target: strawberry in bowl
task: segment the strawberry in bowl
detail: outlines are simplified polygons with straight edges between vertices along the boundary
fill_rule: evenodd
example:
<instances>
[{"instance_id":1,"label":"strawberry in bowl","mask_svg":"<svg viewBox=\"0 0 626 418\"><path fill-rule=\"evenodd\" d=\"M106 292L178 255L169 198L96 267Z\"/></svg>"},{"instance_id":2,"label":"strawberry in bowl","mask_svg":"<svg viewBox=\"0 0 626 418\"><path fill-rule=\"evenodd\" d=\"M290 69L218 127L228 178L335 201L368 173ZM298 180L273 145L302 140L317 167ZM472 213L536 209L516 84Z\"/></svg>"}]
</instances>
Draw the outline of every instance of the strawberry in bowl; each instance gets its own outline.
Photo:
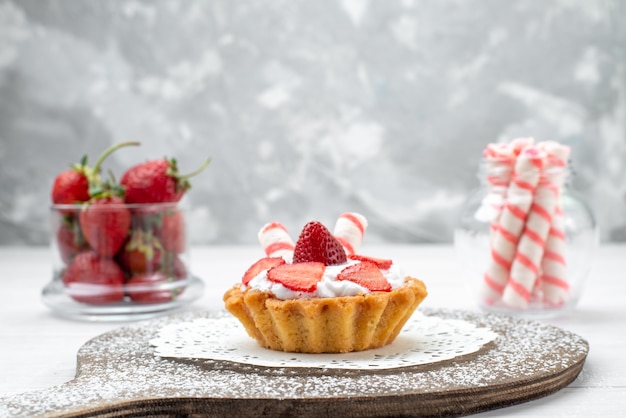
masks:
<instances>
[{"instance_id":1,"label":"strawberry in bowl","mask_svg":"<svg viewBox=\"0 0 626 418\"><path fill-rule=\"evenodd\" d=\"M157 312L160 306L172 306L195 299L200 295L202 284L200 280L192 276L189 267L184 197L190 188L190 177L199 174L208 164L208 159L198 170L186 175L179 175L176 160L168 158L154 162L140 163L128 168L119 177L109 171L109 179L104 179L103 163L112 153L130 145L140 145L135 142L126 142L107 148L93 166L87 165L87 157L55 176L51 191L51 241L54 257L54 279L43 291L44 302L59 313L74 315L125 315L137 312Z\"/></svg>"}]
</instances>

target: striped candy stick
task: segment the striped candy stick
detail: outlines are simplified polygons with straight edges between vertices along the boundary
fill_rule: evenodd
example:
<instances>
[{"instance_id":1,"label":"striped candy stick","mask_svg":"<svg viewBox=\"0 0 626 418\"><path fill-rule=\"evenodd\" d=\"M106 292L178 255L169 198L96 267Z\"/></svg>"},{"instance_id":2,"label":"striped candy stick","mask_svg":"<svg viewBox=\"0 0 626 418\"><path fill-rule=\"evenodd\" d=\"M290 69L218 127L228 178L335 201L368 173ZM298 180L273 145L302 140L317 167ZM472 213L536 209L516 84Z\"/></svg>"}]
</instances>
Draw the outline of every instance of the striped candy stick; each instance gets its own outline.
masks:
<instances>
[{"instance_id":1,"label":"striped candy stick","mask_svg":"<svg viewBox=\"0 0 626 418\"><path fill-rule=\"evenodd\" d=\"M544 253L545 243L552 221L552 215L554 211L556 200L554 193L546 184L539 184L523 233L520 238L516 254L511 267L510 276L503 294L502 300L510 307L524 309L528 307L532 290L540 272L540 264Z\"/></svg>"},{"instance_id":2,"label":"striped candy stick","mask_svg":"<svg viewBox=\"0 0 626 418\"><path fill-rule=\"evenodd\" d=\"M562 209L559 203L561 190L567 173L567 161L570 155L571 148L552 141L540 144L548 154L548 161L545 172L546 177L551 181L557 192L557 201L551 227L548 233L545 250L541 264L541 275L538 280L541 294L545 302L555 305L562 305L569 298L569 286L566 275L566 263L565 254L566 250L564 216Z\"/></svg>"},{"instance_id":3,"label":"striped candy stick","mask_svg":"<svg viewBox=\"0 0 626 418\"><path fill-rule=\"evenodd\" d=\"M492 235L497 228L497 222L503 207L517 157L525 146L531 146L534 142L534 138L518 138L508 143L489 143L483 152L486 170L486 179L488 192L484 199L477 215L481 219L486 219L490 223Z\"/></svg>"},{"instance_id":4,"label":"striped candy stick","mask_svg":"<svg viewBox=\"0 0 626 418\"><path fill-rule=\"evenodd\" d=\"M290 264L292 262L295 245L290 237L286 228L280 222L270 222L263 226L258 233L258 239L265 253L268 257L281 257Z\"/></svg>"},{"instance_id":5,"label":"striped candy stick","mask_svg":"<svg viewBox=\"0 0 626 418\"><path fill-rule=\"evenodd\" d=\"M564 217L561 209L557 207L554 214L552 225L549 231L545 249L541 263L541 275L538 281L539 282L540 292L544 300L550 304L558 306L564 303L569 298L569 284L566 278L565 240L564 227Z\"/></svg>"},{"instance_id":6,"label":"striped candy stick","mask_svg":"<svg viewBox=\"0 0 626 418\"><path fill-rule=\"evenodd\" d=\"M333 232L334 237L341 243L347 255L354 255L358 250L361 244L366 229L368 225L366 218L362 215L354 212L347 212L340 215L335 225Z\"/></svg>"},{"instance_id":7,"label":"striped candy stick","mask_svg":"<svg viewBox=\"0 0 626 418\"><path fill-rule=\"evenodd\" d=\"M498 143L487 144L487 146L483 152L486 175L487 194L482 200L477 217L485 220L489 222L492 234L496 230L498 218L500 214L505 200L506 192L510 182L516 157L510 144Z\"/></svg>"},{"instance_id":8,"label":"striped candy stick","mask_svg":"<svg viewBox=\"0 0 626 418\"><path fill-rule=\"evenodd\" d=\"M549 170L545 170L537 188L524 230L518 244L517 252L511 268L510 276L502 298L503 302L511 307L523 309L527 309L534 286L540 275L541 262L543 258L546 246L546 242L552 224L560 189L558 179L551 175L555 162L554 155L546 159L546 166L550 165Z\"/></svg>"},{"instance_id":9,"label":"striped candy stick","mask_svg":"<svg viewBox=\"0 0 626 418\"><path fill-rule=\"evenodd\" d=\"M512 149L515 155L517 156L525 149L534 145L535 141L533 137L519 137L521 138L517 138L513 139L510 143L510 146Z\"/></svg>"},{"instance_id":10,"label":"striped candy stick","mask_svg":"<svg viewBox=\"0 0 626 418\"><path fill-rule=\"evenodd\" d=\"M539 180L544 153L534 147L526 147L517 158L512 179L507 191L506 201L494 232L491 244L491 256L484 275L484 285L481 290L481 295L485 303L492 304L500 300L510 275L510 270L517 248L519 238L523 230L527 215L532 203L534 190Z\"/></svg>"}]
</instances>

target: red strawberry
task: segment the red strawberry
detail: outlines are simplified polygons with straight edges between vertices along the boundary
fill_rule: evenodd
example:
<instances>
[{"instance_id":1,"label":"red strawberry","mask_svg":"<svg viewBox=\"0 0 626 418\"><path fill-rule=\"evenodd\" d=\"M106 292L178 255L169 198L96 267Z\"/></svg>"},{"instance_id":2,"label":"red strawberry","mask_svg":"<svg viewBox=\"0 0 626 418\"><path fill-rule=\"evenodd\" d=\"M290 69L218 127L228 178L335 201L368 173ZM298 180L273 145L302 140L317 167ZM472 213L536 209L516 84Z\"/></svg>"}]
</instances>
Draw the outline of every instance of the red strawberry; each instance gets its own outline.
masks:
<instances>
[{"instance_id":1,"label":"red strawberry","mask_svg":"<svg viewBox=\"0 0 626 418\"><path fill-rule=\"evenodd\" d=\"M324 225L317 221L312 221L305 225L296 243L294 251L293 263L312 262L310 261L320 262L326 265L333 265L345 263L347 259L345 251L340 243L330 232Z\"/></svg>"},{"instance_id":2,"label":"red strawberry","mask_svg":"<svg viewBox=\"0 0 626 418\"><path fill-rule=\"evenodd\" d=\"M322 279L325 269L324 263L318 262L303 262L294 264L281 264L268 270L268 280L281 284L290 290L302 292L311 292L316 290L318 282Z\"/></svg>"},{"instance_id":3,"label":"red strawberry","mask_svg":"<svg viewBox=\"0 0 626 418\"><path fill-rule=\"evenodd\" d=\"M139 145L139 142L125 142L114 145L103 152L92 169L87 164L87 156L83 156L80 162L72 165L70 169L62 172L55 178L51 192L51 199L54 204L69 204L82 203L87 201L91 198L90 187L98 182L102 162L113 152L122 147L130 145Z\"/></svg>"},{"instance_id":4,"label":"red strawberry","mask_svg":"<svg viewBox=\"0 0 626 418\"><path fill-rule=\"evenodd\" d=\"M120 197L110 196L96 199L80 212L79 222L84 235L91 248L100 255L106 257L113 257L125 242L131 223L131 213Z\"/></svg>"},{"instance_id":5,"label":"red strawberry","mask_svg":"<svg viewBox=\"0 0 626 418\"><path fill-rule=\"evenodd\" d=\"M79 302L91 304L105 304L117 302L122 300L124 296L123 288L124 274L122 270L113 260L100 257L92 251L87 251L76 255L63 273L62 280L67 288L71 297Z\"/></svg>"},{"instance_id":6,"label":"red strawberry","mask_svg":"<svg viewBox=\"0 0 626 418\"><path fill-rule=\"evenodd\" d=\"M242 280L242 284L246 285L263 270L268 270L272 268L286 263L284 259L280 257L266 257L259 260L252 265L244 274Z\"/></svg>"},{"instance_id":7,"label":"red strawberry","mask_svg":"<svg viewBox=\"0 0 626 418\"><path fill-rule=\"evenodd\" d=\"M63 217L56 231L56 242L61 258L65 264L69 263L74 256L80 252L89 249L89 247L82 233L76 217L71 214L63 216Z\"/></svg>"},{"instance_id":8,"label":"red strawberry","mask_svg":"<svg viewBox=\"0 0 626 418\"><path fill-rule=\"evenodd\" d=\"M145 231L152 231L156 234L160 229L162 222L162 213L170 207L169 204L164 210L159 203L152 205L131 206L132 214L132 227L142 229ZM175 206L171 207L175 209Z\"/></svg>"},{"instance_id":9,"label":"red strawberry","mask_svg":"<svg viewBox=\"0 0 626 418\"><path fill-rule=\"evenodd\" d=\"M166 159L153 160L133 166L124 173L120 180L120 184L125 187L125 201L128 203L151 203L174 202L179 201L187 190L191 187L189 181L190 177L199 173L209 164L210 159L206 161L200 168L190 174L182 175L178 173L177 163L175 159Z\"/></svg>"},{"instance_id":10,"label":"red strawberry","mask_svg":"<svg viewBox=\"0 0 626 418\"><path fill-rule=\"evenodd\" d=\"M154 235L160 239L164 250L176 253L183 253L186 248L186 232L183 212L176 207L176 203L172 204L166 204L144 205L148 207L132 208L132 219L133 227L147 231L151 231Z\"/></svg>"},{"instance_id":11,"label":"red strawberry","mask_svg":"<svg viewBox=\"0 0 626 418\"><path fill-rule=\"evenodd\" d=\"M72 168L58 174L55 178L51 192L51 197L53 204L72 204L84 202L90 199L89 192L89 181L85 172L90 171L87 166L87 156L84 156L79 164L73 164Z\"/></svg>"},{"instance_id":12,"label":"red strawberry","mask_svg":"<svg viewBox=\"0 0 626 418\"><path fill-rule=\"evenodd\" d=\"M384 259L367 256L355 254L347 256L352 260L363 261L367 261L371 262L375 264L382 270L388 270L394 262L389 259Z\"/></svg>"},{"instance_id":13,"label":"red strawberry","mask_svg":"<svg viewBox=\"0 0 626 418\"><path fill-rule=\"evenodd\" d=\"M366 261L345 268L338 274L337 279L340 280L348 280L364 287L371 291L391 291L391 286L379 269L374 263Z\"/></svg>"},{"instance_id":14,"label":"red strawberry","mask_svg":"<svg viewBox=\"0 0 626 418\"><path fill-rule=\"evenodd\" d=\"M176 279L186 279L188 275L187 267L183 261L177 254L171 253L165 253L162 257L162 262L161 271L165 273L168 277L172 277Z\"/></svg>"},{"instance_id":15,"label":"red strawberry","mask_svg":"<svg viewBox=\"0 0 626 418\"><path fill-rule=\"evenodd\" d=\"M171 284L175 280L162 272L154 272L150 273L138 274L131 277L126 284L126 290L128 295L134 302L147 304L164 303L172 301L182 291L177 287Z\"/></svg>"},{"instance_id":16,"label":"red strawberry","mask_svg":"<svg viewBox=\"0 0 626 418\"><path fill-rule=\"evenodd\" d=\"M140 229L131 230L130 236L118 255L118 259L127 272L134 273L143 273L156 271L160 269L163 249L160 241L153 235L151 231L144 231Z\"/></svg>"},{"instance_id":17,"label":"red strawberry","mask_svg":"<svg viewBox=\"0 0 626 418\"><path fill-rule=\"evenodd\" d=\"M164 249L178 254L184 252L186 247L185 228L183 213L180 210L174 209L172 210L167 210L162 213L161 223L161 227L158 233Z\"/></svg>"}]
</instances>

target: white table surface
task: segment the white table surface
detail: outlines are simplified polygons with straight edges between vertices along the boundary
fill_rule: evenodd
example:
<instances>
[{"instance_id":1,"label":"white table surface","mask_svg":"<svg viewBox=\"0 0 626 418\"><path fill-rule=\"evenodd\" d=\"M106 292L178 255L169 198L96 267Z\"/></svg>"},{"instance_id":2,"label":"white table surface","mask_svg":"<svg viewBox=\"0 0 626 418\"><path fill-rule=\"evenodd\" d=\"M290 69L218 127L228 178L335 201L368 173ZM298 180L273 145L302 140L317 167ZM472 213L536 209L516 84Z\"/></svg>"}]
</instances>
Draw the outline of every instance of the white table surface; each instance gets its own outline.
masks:
<instances>
[{"instance_id":1,"label":"white table surface","mask_svg":"<svg viewBox=\"0 0 626 418\"><path fill-rule=\"evenodd\" d=\"M77 350L91 338L123 325L118 322L85 322L68 320L56 316L40 301L40 292L51 276L51 258L47 247L0 247L0 416L2 416L2 398L59 385L74 378ZM583 370L577 379L567 387L550 396L515 406L484 413L478 416L555 417L626 416L626 245L604 245L598 250L584 293L576 310L562 317L540 320L576 333L589 341L590 351ZM452 246L368 246L365 253L392 258L409 273L425 281L430 292L422 307L477 310L474 301L469 299L456 264ZM262 253L258 246L235 247L194 247L191 252L192 271L204 280L206 287L203 297L194 303L175 312L223 309L222 295Z\"/></svg>"}]
</instances>

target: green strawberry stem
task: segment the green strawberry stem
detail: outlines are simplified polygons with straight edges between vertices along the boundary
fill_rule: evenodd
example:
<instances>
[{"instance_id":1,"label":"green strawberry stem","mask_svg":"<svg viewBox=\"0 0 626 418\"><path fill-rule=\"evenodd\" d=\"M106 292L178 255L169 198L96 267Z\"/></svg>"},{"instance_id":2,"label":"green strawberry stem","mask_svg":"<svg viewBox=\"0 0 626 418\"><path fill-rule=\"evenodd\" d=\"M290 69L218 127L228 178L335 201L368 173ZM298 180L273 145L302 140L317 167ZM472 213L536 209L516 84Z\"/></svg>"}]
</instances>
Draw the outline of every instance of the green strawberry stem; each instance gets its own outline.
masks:
<instances>
[{"instance_id":1,"label":"green strawberry stem","mask_svg":"<svg viewBox=\"0 0 626 418\"><path fill-rule=\"evenodd\" d=\"M179 189L186 190L191 187L189 180L192 177L202 172L211 162L211 158L209 157L204 161L202 165L191 173L183 174L178 174L177 162L175 158L169 159L170 165L166 173L169 176L174 177L177 181L177 186Z\"/></svg>"},{"instance_id":2,"label":"green strawberry stem","mask_svg":"<svg viewBox=\"0 0 626 418\"><path fill-rule=\"evenodd\" d=\"M95 198L100 197L105 197L106 194L110 195L123 196L123 188L117 185L115 181L111 182L103 182L99 175L102 164L107 157L120 148L128 146L137 146L141 144L136 141L129 141L115 144L104 151L100 156L91 170L91 172L88 176L89 184L89 195Z\"/></svg>"},{"instance_id":3,"label":"green strawberry stem","mask_svg":"<svg viewBox=\"0 0 626 418\"><path fill-rule=\"evenodd\" d=\"M98 174L100 170L100 166L107 157L118 149L127 146L132 146L130 145L137 146L141 144L136 141L131 141L115 144L107 149L101 154L93 168L93 173Z\"/></svg>"},{"instance_id":4,"label":"green strawberry stem","mask_svg":"<svg viewBox=\"0 0 626 418\"><path fill-rule=\"evenodd\" d=\"M192 172L191 173L183 174L173 173L172 175L178 179L181 180L187 180L192 177L199 174L200 173L210 164L211 160L211 158L210 157L205 160L201 166ZM173 164L175 167L176 163L174 159Z\"/></svg>"},{"instance_id":5,"label":"green strawberry stem","mask_svg":"<svg viewBox=\"0 0 626 418\"><path fill-rule=\"evenodd\" d=\"M83 155L79 163L74 163L69 166L75 171L86 176L90 175L91 174L90 169L87 165L87 155Z\"/></svg>"}]
</instances>

